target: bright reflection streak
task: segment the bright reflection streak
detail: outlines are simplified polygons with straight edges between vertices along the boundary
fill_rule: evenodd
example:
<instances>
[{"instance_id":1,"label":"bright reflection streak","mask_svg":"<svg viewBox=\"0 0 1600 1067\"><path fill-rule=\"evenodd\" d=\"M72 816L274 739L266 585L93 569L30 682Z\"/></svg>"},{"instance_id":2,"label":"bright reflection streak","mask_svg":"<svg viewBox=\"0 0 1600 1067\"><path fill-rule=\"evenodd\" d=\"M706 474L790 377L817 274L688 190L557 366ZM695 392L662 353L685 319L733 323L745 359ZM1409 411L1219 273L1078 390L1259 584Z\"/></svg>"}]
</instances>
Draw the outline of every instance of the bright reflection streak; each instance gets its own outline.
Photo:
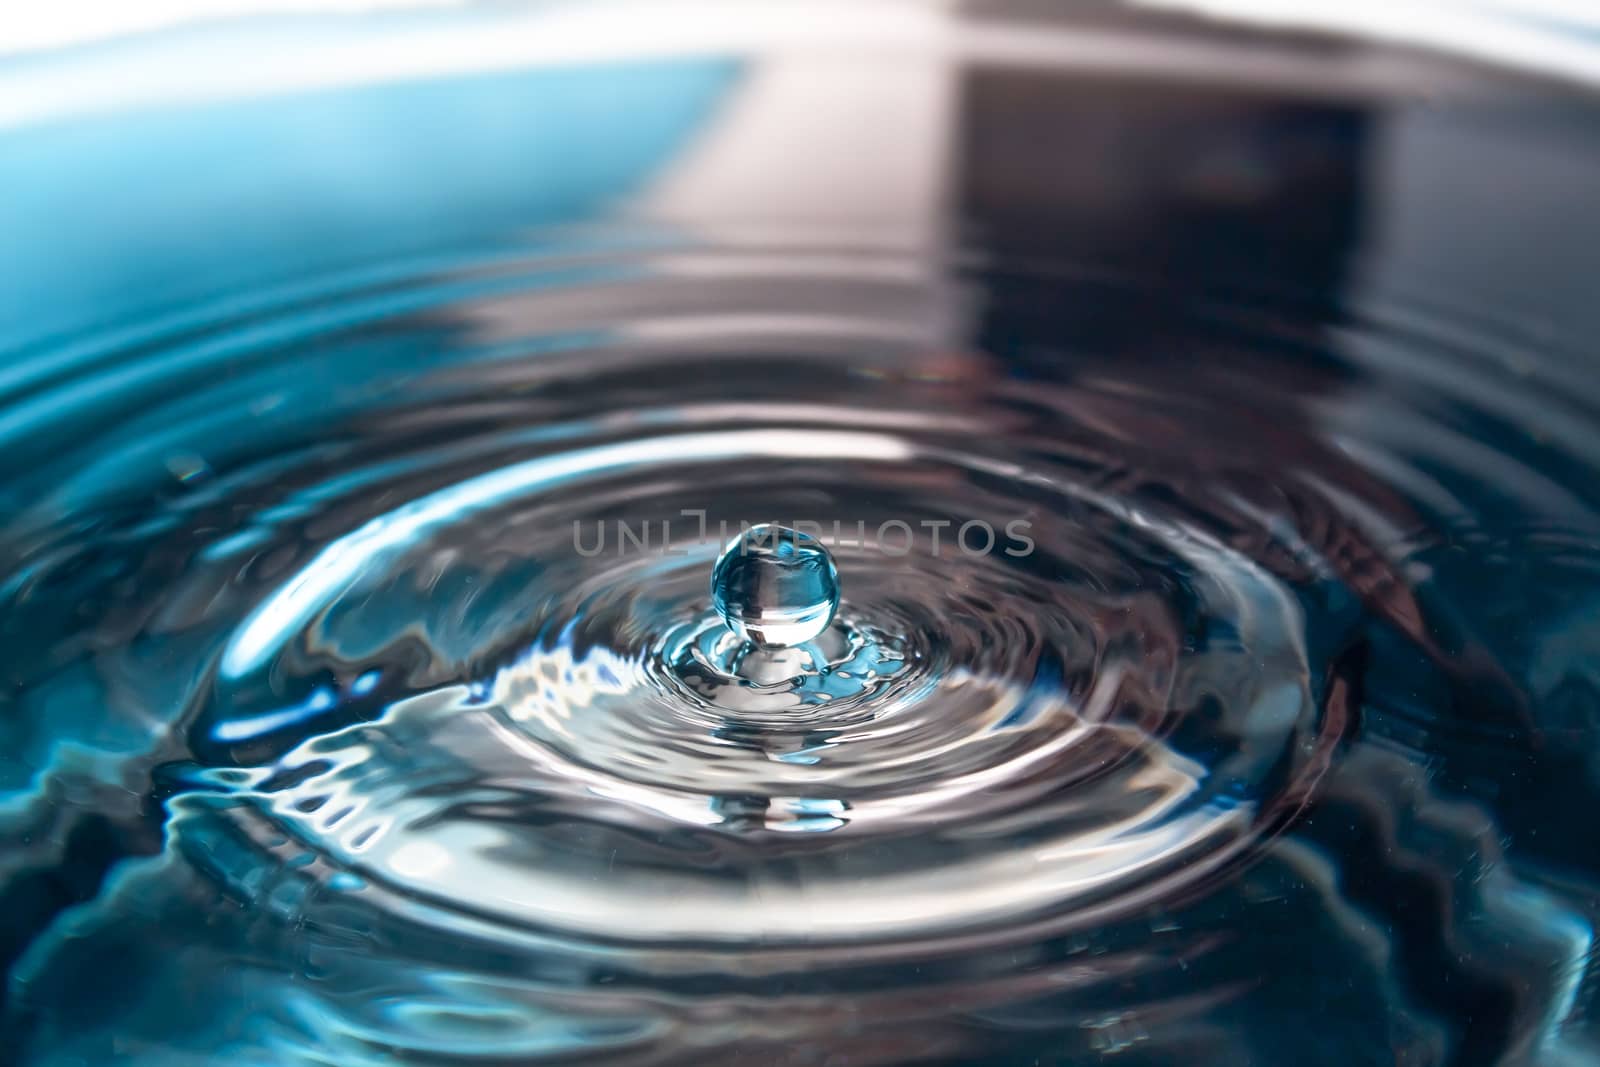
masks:
<instances>
[{"instance_id":1,"label":"bright reflection streak","mask_svg":"<svg viewBox=\"0 0 1600 1067\"><path fill-rule=\"evenodd\" d=\"M297 576L258 606L230 642L222 660L223 673L237 678L261 666L284 640L388 554L404 549L436 527L478 510L509 502L519 496L548 488L574 477L655 464L755 458L793 458L896 461L911 458L911 447L894 437L868 433L825 433L774 430L691 434L652 438L534 459L491 472L434 493L376 518L324 548Z\"/></svg>"},{"instance_id":2,"label":"bright reflection streak","mask_svg":"<svg viewBox=\"0 0 1600 1067\"><path fill-rule=\"evenodd\" d=\"M50 3L17 4L0 15L0 52L55 48L207 20L274 14L354 14L393 9L458 6L465 0L56 0Z\"/></svg>"},{"instance_id":3,"label":"bright reflection streak","mask_svg":"<svg viewBox=\"0 0 1600 1067\"><path fill-rule=\"evenodd\" d=\"M1235 49L1223 65L1210 52L1185 48L1177 37L1137 37L1088 25L1068 31L961 18L950 0L773 0L757 3L710 0L613 0L484 7L468 4L444 17L421 18L419 9L460 6L450 0L166 0L155 5L77 0L66 5L16 4L0 14L0 56L209 20L325 12L339 14L411 9L416 17L243 24L205 29L204 35L155 34L118 47L65 53L9 71L0 62L0 129L71 115L547 65L813 51L844 57L868 51L880 62L895 55L979 62L1047 61L1096 70L1183 72L1194 66L1206 77L1272 81L1339 74L1302 57L1293 63L1267 49ZM1565 0L1535 0L1512 9L1436 0L1132 0L1136 3L1225 19L1407 43L1592 82L1600 82L1600 14Z\"/></svg>"},{"instance_id":4,"label":"bright reflection streak","mask_svg":"<svg viewBox=\"0 0 1600 1067\"><path fill-rule=\"evenodd\" d=\"M1600 81L1600 51L1595 34L1600 33L1600 7L1591 0L1518 0L1514 4L1470 3L1463 0L1152 0L1132 0L1144 6L1189 11L1217 19L1291 29L1322 30L1455 53L1537 72L1591 81Z\"/></svg>"},{"instance_id":5,"label":"bright reflection streak","mask_svg":"<svg viewBox=\"0 0 1600 1067\"><path fill-rule=\"evenodd\" d=\"M68 56L9 75L0 65L0 128L45 120L53 116L318 89L541 66L635 60L723 56L770 48L869 47L926 55L948 23L942 0L862 5L856 0L775 1L769 4L605 0L601 2L532 4L526 9L475 9L447 19L377 19L345 25L332 21L211 33L202 40L174 35L140 42L142 47ZM0 14L0 54L21 49L41 35L11 14Z\"/></svg>"},{"instance_id":6,"label":"bright reflection streak","mask_svg":"<svg viewBox=\"0 0 1600 1067\"><path fill-rule=\"evenodd\" d=\"M403 877L416 878L427 878L435 876L450 868L452 864L452 854L447 848L433 841L422 839L409 842L394 851L388 858L388 864L393 872Z\"/></svg>"}]
</instances>

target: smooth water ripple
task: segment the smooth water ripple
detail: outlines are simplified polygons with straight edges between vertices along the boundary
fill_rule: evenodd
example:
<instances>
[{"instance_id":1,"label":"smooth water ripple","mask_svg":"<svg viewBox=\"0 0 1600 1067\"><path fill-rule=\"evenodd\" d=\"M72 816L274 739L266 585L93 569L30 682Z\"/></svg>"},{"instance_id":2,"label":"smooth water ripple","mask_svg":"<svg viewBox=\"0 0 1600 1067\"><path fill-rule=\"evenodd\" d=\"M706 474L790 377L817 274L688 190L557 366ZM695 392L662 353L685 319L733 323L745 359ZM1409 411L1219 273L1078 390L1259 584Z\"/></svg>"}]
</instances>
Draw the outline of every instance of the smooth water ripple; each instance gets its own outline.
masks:
<instances>
[{"instance_id":1,"label":"smooth water ripple","mask_svg":"<svg viewBox=\"0 0 1600 1067\"><path fill-rule=\"evenodd\" d=\"M1451 93L1422 102L1387 85L1175 84L1160 69L1111 78L1040 53L1016 68L948 46L856 74L807 50L652 65L634 78L500 77L282 101L295 115L333 114L367 149L303 164L319 198L374 181L421 120L462 157L341 224L342 241L277 239L293 213L241 174L281 159L270 101L215 105L265 141L214 175L216 203L250 214L228 266L194 289L207 248L132 241L155 296L120 307L109 261L83 307L41 305L38 328L0 316L0 442L10 447L0 537L0 950L7 967L3 1045L26 1065L722 1064L1583 1064L1599 1053L1593 961L1600 841L1582 815L1600 801L1600 390L1581 349L1599 323L1562 275L1503 278L1492 204L1537 229L1546 209L1502 195L1526 166L1552 197L1586 205L1600 162L1595 103L1581 92L1449 69ZM6 131L42 174L112 134ZM889 129L929 167L851 171ZM1332 78L1359 75L1291 42L1284 54ZM1513 161L1505 181L1480 185L1461 158ZM524 92L551 102L517 155ZM179 233L219 219L172 194ZM477 113L511 147L454 130ZM1599 269L1592 243L1548 255ZM607 149L632 109L641 143ZM769 138L780 127L803 149L804 168ZM186 125L168 130L178 182ZM835 116L807 134L821 92Z\"/></svg>"}]
</instances>

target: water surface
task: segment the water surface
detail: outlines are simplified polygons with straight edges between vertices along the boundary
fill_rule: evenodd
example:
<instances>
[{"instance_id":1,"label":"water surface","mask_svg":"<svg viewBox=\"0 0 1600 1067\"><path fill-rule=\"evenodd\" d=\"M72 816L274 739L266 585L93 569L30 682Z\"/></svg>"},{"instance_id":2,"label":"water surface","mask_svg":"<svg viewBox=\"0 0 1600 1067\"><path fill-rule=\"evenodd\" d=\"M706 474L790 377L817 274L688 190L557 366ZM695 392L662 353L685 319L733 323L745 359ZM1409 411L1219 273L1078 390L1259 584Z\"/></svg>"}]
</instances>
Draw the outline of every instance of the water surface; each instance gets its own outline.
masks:
<instances>
[{"instance_id":1,"label":"water surface","mask_svg":"<svg viewBox=\"0 0 1600 1067\"><path fill-rule=\"evenodd\" d=\"M1594 1061L1600 700L1599 106L1582 87L1329 37L1238 34L1178 17L1094 7L1070 24L1019 5L861 9L827 34L554 61L179 99L17 119L0 131L0 603L0 921L4 1046L19 1064L885 1064L1574 1065ZM753 651L725 627L710 581L728 529L806 521L837 566L838 605L823 630ZM161 35L89 46L56 62L160 65L176 45ZM290 21L189 30L206 47L325 31ZM503 40L528 24L486 8L469 25ZM350 22L352 67L377 23Z\"/></svg>"}]
</instances>

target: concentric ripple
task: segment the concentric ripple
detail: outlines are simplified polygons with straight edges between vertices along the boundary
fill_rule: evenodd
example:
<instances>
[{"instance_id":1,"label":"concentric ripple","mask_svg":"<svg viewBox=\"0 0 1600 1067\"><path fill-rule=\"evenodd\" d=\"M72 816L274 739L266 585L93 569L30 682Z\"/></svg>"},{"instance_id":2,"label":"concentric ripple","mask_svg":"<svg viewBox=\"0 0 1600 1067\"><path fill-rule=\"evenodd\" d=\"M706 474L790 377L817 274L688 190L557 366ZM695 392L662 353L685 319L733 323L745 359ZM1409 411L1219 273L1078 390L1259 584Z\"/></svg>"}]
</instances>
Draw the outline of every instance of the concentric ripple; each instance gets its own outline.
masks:
<instances>
[{"instance_id":1,"label":"concentric ripple","mask_svg":"<svg viewBox=\"0 0 1600 1067\"><path fill-rule=\"evenodd\" d=\"M1421 615L1431 594L1365 532L1395 491L1320 437L1343 434L1338 417L1315 420L1281 449L1322 458L1291 473L1257 462L1254 482L1224 453L1187 458L1112 416L1135 390L1087 369L1042 409L979 355L941 355L938 376L861 378L861 355L807 354L806 375L821 388L851 383L851 406L816 407L759 395L785 365L753 334L702 399L697 344L640 340L621 319L603 394L583 387L609 349L552 345L537 360L462 362L414 403L354 413L336 465L318 448L211 468L118 532L60 530L35 543L11 583L15 620L74 596L99 617L83 667L125 689L104 703L105 729L144 708L146 747L96 753L59 747L40 783L136 782L166 810L166 847L36 944L21 964L27 990L66 1011L49 978L127 922L127 893L160 901L192 880L261 911L263 951L319 976L314 1009L284 1002L274 1015L317 1047L345 1048L353 1028L443 1062L472 1049L561 1058L581 1048L693 1049L666 1031L732 997L857 996L895 1033L924 1016L895 1000L924 994L998 1006L1057 990L1082 1006L1103 981L1152 992L1183 980L1139 948L1137 930L1179 930L1168 951L1203 974L1187 1013L1235 999L1224 937L1197 918L1299 853L1273 844L1316 800L1354 734L1386 640L1440 657L1439 682L1478 666L1448 662ZM844 599L829 629L794 648L754 649L728 632L710 601L707 579L728 527L778 516L814 522L835 558ZM447 1042L418 1014L372 1019L347 999L363 983L322 939L349 922L411 1004L452 971ZM1139 417L1209 425L1221 396L1154 393L1137 391ZM686 384L672 405L640 406L627 376L669 369ZM453 306L465 352L479 351L472 324L499 298ZM980 552L951 533L973 520L1012 533ZM549 974L523 989L500 969L527 953ZM180 692L143 690L155 679L190 679ZM1388 544L1432 543L1416 529Z\"/></svg>"},{"instance_id":2,"label":"concentric ripple","mask_svg":"<svg viewBox=\"0 0 1600 1067\"><path fill-rule=\"evenodd\" d=\"M1039 138L984 130L986 100L1026 118L1059 90L996 82L970 68L963 206L934 233L670 207L604 210L581 197L488 238L468 226L413 256L398 242L288 284L20 343L0 372L0 443L18 457L0 490L1 705L0 884L8 975L4 1041L27 1064L790 1064L1579 1064L1593 1051L1594 832L1567 823L1599 798L1600 391L1562 340L1488 304L1468 316L1372 264L1281 248L1328 240L1359 121L1325 102L1219 99L1214 114L1248 117L1193 174L1161 156L1182 197L1152 221L1120 199L1116 241L1072 213L1016 226L1005 206L1042 194L1000 156ZM712 568L731 535L760 522L805 529L832 553L841 600L820 634L760 648L729 630L710 591ZM1326 206L1309 237L1257 202L1277 177ZM655 70L644 88L694 102L733 78L720 60L713 77ZM1089 82L1068 100L1120 130L1139 108ZM1195 225L1205 254L1164 233Z\"/></svg>"},{"instance_id":3,"label":"concentric ripple","mask_svg":"<svg viewBox=\"0 0 1600 1067\"><path fill-rule=\"evenodd\" d=\"M214 691L193 728L195 747L295 739L305 720L254 704L263 677L303 675L314 658L333 676L360 679L404 659L398 649L362 649L363 637L419 576L449 573L476 597L537 608L517 630L484 630L484 644L459 651L467 676L391 703L379 718L316 733L254 769L208 776L336 867L405 892L536 928L631 941L825 944L906 939L1042 918L1060 923L1091 901L1169 890L1251 843L1311 786L1345 717L1317 712L1295 599L1272 575L1199 531L1135 511L1071 483L912 437L831 429L702 431L564 451L488 471L373 517L281 581L229 640ZM847 603L834 627L806 646L742 652L707 607L706 574L718 543L587 557L559 541L608 484L653 529L691 499L660 487L698 484L716 465L758 467L791 486L824 486L832 507L919 505L903 486L942 482L944 503L1004 522L1000 499L968 489L980 476L1051 489L1028 507L1038 542L1028 555L909 554L836 546ZM467 604L429 597L405 615L426 634ZM660 841L677 833L699 859L681 868L663 865ZM500 582L535 569L534 586L501 593ZM785 844L773 834L828 834L826 842ZM336 702L299 710L332 715ZM772 493L768 507L800 506Z\"/></svg>"}]
</instances>

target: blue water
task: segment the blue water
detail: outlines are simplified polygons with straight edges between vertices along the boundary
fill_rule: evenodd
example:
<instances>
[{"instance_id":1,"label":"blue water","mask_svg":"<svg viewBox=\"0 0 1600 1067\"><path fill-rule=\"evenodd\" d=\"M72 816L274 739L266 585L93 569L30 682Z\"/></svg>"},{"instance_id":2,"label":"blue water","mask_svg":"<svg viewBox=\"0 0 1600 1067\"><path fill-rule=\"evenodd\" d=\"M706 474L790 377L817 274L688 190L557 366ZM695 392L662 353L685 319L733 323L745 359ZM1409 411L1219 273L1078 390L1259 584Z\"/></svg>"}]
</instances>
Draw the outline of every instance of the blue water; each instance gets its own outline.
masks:
<instances>
[{"instance_id":1,"label":"blue water","mask_svg":"<svg viewBox=\"0 0 1600 1067\"><path fill-rule=\"evenodd\" d=\"M827 629L838 608L839 592L836 567L825 544L806 532L774 524L758 524L728 542L715 563L711 577L711 601L729 631L738 638L764 648L791 646L811 641Z\"/></svg>"},{"instance_id":2,"label":"blue water","mask_svg":"<svg viewBox=\"0 0 1600 1067\"><path fill-rule=\"evenodd\" d=\"M0 1060L30 1067L491 1064L1572 1066L1600 1061L1600 833L1600 305L1600 101L1579 85L1323 38L1230 35L1183 19L1109 8L1073 21L1016 6L940 12L949 37L863 36L848 49L770 40L375 76L338 83L140 98L177 56L302 47L303 22L238 22L1 62L0 176ZM102 65L129 78L118 99L51 110L49 90ZM487 56L526 30L509 7L464 13ZM340 23L351 72L382 20Z\"/></svg>"}]
</instances>

